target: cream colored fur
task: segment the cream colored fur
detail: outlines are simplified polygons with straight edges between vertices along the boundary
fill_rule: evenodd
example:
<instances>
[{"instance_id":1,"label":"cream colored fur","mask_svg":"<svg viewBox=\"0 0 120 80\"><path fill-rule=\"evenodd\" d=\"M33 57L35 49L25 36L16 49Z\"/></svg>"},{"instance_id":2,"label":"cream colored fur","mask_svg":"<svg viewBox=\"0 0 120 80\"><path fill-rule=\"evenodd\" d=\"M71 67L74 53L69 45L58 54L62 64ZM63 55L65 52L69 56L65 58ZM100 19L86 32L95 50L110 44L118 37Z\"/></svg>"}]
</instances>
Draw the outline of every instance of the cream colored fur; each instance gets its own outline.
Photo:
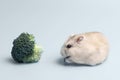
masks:
<instances>
[{"instance_id":1,"label":"cream colored fur","mask_svg":"<svg viewBox=\"0 0 120 80\"><path fill-rule=\"evenodd\" d=\"M61 49L61 53L64 58L65 58L65 62L70 63L85 64L90 65L94 65L102 63L107 57L108 55L109 49L109 45L107 40L103 34L99 32L86 32L88 33L77 34L70 36L66 42L64 44ZM70 48L65 47L68 45L72 45L72 47ZM70 56L69 57L69 58L66 57Z\"/></svg>"}]
</instances>

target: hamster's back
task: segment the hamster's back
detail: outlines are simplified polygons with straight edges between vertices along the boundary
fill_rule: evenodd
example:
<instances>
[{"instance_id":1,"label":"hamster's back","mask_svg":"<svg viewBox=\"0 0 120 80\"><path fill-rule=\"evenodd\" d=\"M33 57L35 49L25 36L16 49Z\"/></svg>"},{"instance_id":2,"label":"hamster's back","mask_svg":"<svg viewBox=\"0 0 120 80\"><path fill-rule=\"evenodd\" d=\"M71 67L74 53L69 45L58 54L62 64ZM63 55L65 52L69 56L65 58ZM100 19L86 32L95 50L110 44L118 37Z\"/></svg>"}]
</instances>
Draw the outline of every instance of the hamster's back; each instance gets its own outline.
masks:
<instances>
[{"instance_id":1,"label":"hamster's back","mask_svg":"<svg viewBox=\"0 0 120 80\"><path fill-rule=\"evenodd\" d=\"M85 40L93 44L95 43L96 45L99 44L100 45L101 44L108 45L108 42L106 38L102 33L98 32L89 32L81 34L85 36Z\"/></svg>"},{"instance_id":2,"label":"hamster's back","mask_svg":"<svg viewBox=\"0 0 120 80\"><path fill-rule=\"evenodd\" d=\"M88 47L91 52L95 52L95 55L90 58L95 62L93 63L95 63L104 61L108 54L109 50L109 46L108 42L106 38L102 33L98 32L89 32L81 34L85 37L85 41L83 42L87 45L85 46Z\"/></svg>"}]
</instances>

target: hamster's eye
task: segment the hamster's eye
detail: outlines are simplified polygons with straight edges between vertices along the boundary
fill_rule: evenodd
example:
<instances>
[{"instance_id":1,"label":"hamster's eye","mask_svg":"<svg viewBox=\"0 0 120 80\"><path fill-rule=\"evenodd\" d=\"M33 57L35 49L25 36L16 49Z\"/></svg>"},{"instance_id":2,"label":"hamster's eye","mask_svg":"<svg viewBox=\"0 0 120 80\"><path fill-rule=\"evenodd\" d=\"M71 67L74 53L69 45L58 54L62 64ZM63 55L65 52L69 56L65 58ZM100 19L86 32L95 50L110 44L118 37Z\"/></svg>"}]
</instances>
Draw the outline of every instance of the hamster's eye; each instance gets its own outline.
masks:
<instances>
[{"instance_id":1,"label":"hamster's eye","mask_svg":"<svg viewBox=\"0 0 120 80\"><path fill-rule=\"evenodd\" d=\"M67 48L71 48L72 46L73 45L69 44L65 47Z\"/></svg>"}]
</instances>

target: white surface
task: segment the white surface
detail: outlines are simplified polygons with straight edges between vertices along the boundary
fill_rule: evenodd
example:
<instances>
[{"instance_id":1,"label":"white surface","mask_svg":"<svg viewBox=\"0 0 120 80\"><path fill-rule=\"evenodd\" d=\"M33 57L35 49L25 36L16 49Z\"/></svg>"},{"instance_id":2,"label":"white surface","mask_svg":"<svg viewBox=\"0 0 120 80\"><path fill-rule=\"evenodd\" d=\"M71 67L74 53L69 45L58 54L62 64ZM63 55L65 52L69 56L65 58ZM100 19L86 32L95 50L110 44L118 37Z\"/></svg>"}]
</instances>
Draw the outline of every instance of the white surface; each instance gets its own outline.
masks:
<instances>
[{"instance_id":1,"label":"white surface","mask_svg":"<svg viewBox=\"0 0 120 80\"><path fill-rule=\"evenodd\" d=\"M120 78L120 62L119 64L120 59L120 55L119 51L120 45L120 35L119 37L120 32L119 27L120 29L120 1L118 0L0 0L0 80L89 80L119 80ZM109 40L110 44L110 54L107 60L104 64L97 66L93 67L83 66L65 66L61 61L60 49L63 43L69 35L73 33L78 33L87 32L89 31L98 31L102 32L106 35ZM20 64L14 63L14 62L11 57L12 40L13 41L21 32L28 32L34 34L36 38L36 42L40 44L44 47L44 53L42 54L40 62L31 64Z\"/></svg>"}]
</instances>

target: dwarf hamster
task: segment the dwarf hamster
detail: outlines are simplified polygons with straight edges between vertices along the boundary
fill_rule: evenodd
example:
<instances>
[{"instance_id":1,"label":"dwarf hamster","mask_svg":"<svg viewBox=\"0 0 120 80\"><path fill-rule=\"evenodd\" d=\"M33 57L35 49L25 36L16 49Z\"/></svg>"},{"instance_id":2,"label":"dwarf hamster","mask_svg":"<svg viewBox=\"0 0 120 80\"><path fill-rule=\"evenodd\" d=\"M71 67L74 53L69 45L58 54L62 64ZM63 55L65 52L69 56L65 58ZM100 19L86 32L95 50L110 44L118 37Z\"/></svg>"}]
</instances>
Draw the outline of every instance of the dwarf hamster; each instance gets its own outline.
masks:
<instances>
[{"instance_id":1,"label":"dwarf hamster","mask_svg":"<svg viewBox=\"0 0 120 80\"><path fill-rule=\"evenodd\" d=\"M84 64L89 65L94 65L102 63L106 58L107 58L109 50L109 46L108 42L106 38L103 34L104 33L98 32L87 32L85 33L77 34L70 36L67 40L63 45L61 49L61 54L63 57L65 62L68 63Z\"/></svg>"}]
</instances>

